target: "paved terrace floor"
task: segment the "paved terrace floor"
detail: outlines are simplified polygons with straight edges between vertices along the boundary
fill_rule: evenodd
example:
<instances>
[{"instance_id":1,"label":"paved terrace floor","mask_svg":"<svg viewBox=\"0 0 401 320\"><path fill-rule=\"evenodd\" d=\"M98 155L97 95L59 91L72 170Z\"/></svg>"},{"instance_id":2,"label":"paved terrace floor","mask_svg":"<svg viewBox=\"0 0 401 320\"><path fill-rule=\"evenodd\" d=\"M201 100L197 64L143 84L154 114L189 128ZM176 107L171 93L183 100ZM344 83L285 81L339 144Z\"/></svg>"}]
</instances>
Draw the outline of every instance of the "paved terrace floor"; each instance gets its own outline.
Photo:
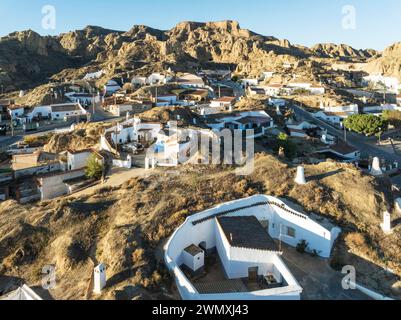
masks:
<instances>
[{"instance_id":1,"label":"paved terrace floor","mask_svg":"<svg viewBox=\"0 0 401 320\"><path fill-rule=\"evenodd\" d=\"M358 290L347 290L343 289L341 283L344 275L332 269L329 265L328 260L316 257L313 257L307 254L299 254L294 248L284 245L283 246L283 260L303 289L302 300L373 300Z\"/></svg>"},{"instance_id":2,"label":"paved terrace floor","mask_svg":"<svg viewBox=\"0 0 401 320\"><path fill-rule=\"evenodd\" d=\"M250 281L247 279L227 279L223 270L223 266L216 255L210 255L206 259L205 271L202 275L195 277L189 277L194 286L199 293L204 294L238 293L258 291L262 290L269 289L269 287L257 281Z\"/></svg>"},{"instance_id":3,"label":"paved terrace floor","mask_svg":"<svg viewBox=\"0 0 401 320\"><path fill-rule=\"evenodd\" d=\"M341 283L344 275L330 268L328 260L316 257L306 254L300 254L293 248L283 244L282 248L284 252L282 259L298 282L303 289L301 300L373 300L358 290L347 290L343 289ZM268 289L268 287L260 287L259 282L249 282L244 279L227 280L224 273L222 265L215 256L210 257L206 260L205 273L197 277L189 277L195 288L202 294L234 293L258 291Z\"/></svg>"}]
</instances>

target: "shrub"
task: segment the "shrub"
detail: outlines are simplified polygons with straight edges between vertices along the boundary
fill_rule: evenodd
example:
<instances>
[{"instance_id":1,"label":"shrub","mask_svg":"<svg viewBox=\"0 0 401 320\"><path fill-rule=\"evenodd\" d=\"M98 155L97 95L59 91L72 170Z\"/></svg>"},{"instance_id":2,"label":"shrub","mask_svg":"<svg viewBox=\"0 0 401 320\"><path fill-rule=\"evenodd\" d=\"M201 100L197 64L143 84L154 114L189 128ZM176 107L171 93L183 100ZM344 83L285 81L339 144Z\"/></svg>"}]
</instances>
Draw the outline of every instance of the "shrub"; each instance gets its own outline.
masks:
<instances>
[{"instance_id":1,"label":"shrub","mask_svg":"<svg viewBox=\"0 0 401 320\"><path fill-rule=\"evenodd\" d=\"M345 127L358 133L367 135L368 136L376 135L382 133L386 129L387 125L387 121L383 120L383 118L372 115L362 114L356 114L347 118L344 122Z\"/></svg>"},{"instance_id":2,"label":"shrub","mask_svg":"<svg viewBox=\"0 0 401 320\"><path fill-rule=\"evenodd\" d=\"M387 122L395 127L395 128L400 129L401 127L401 111L393 110L384 110L382 116L383 120L387 121Z\"/></svg>"},{"instance_id":3,"label":"shrub","mask_svg":"<svg viewBox=\"0 0 401 320\"><path fill-rule=\"evenodd\" d=\"M103 173L103 166L98 160L95 155L92 154L89 158L87 162L86 172L86 176L89 178L91 178L100 179Z\"/></svg>"},{"instance_id":4,"label":"shrub","mask_svg":"<svg viewBox=\"0 0 401 320\"><path fill-rule=\"evenodd\" d=\"M295 157L297 153L297 147L293 142L288 135L284 133L280 133L277 138L276 143L276 148L277 152L281 148L283 148L285 156L290 159Z\"/></svg>"}]
</instances>

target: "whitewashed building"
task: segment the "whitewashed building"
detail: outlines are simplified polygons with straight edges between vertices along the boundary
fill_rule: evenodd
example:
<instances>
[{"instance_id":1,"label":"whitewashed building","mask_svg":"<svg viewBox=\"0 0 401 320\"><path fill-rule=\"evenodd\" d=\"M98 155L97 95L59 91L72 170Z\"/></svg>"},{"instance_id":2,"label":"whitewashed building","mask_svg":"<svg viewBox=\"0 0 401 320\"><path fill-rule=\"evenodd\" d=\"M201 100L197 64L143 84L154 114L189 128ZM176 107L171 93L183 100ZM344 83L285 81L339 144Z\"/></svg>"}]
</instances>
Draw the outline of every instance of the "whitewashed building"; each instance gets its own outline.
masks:
<instances>
[{"instance_id":1,"label":"whitewashed building","mask_svg":"<svg viewBox=\"0 0 401 320\"><path fill-rule=\"evenodd\" d=\"M82 105L90 105L96 102L100 101L100 97L95 96L89 93L82 93L70 92L65 94L65 95L71 102L75 103L79 103Z\"/></svg>"},{"instance_id":2,"label":"whitewashed building","mask_svg":"<svg viewBox=\"0 0 401 320\"><path fill-rule=\"evenodd\" d=\"M188 73L185 73L177 78L176 80L181 86L189 88L204 88L205 86L205 84L202 78L196 75Z\"/></svg>"},{"instance_id":3,"label":"whitewashed building","mask_svg":"<svg viewBox=\"0 0 401 320\"><path fill-rule=\"evenodd\" d=\"M166 94L164 95L159 95L157 96L158 102L166 102L170 105L174 105L177 101L178 99L177 95L173 94Z\"/></svg>"},{"instance_id":4,"label":"whitewashed building","mask_svg":"<svg viewBox=\"0 0 401 320\"><path fill-rule=\"evenodd\" d=\"M105 130L104 137L108 136L110 138L110 142L115 146L116 144L120 145L125 144L129 142L152 142L156 139L158 134L162 128L161 123L144 123L138 118L132 118L120 123L116 126L109 128ZM106 148L106 144L104 147Z\"/></svg>"},{"instance_id":5,"label":"whitewashed building","mask_svg":"<svg viewBox=\"0 0 401 320\"><path fill-rule=\"evenodd\" d=\"M85 81L91 80L95 80L101 78L106 72L104 70L100 70L95 72L89 73L88 73L84 76L83 80L87 80Z\"/></svg>"},{"instance_id":6,"label":"whitewashed building","mask_svg":"<svg viewBox=\"0 0 401 320\"><path fill-rule=\"evenodd\" d=\"M25 110L23 106L15 105L11 105L13 106L8 106L7 109L9 114L12 119L15 119L19 117L24 116Z\"/></svg>"},{"instance_id":7,"label":"whitewashed building","mask_svg":"<svg viewBox=\"0 0 401 320\"><path fill-rule=\"evenodd\" d=\"M104 87L104 91L106 95L111 95L116 92L120 90L121 88L121 86L116 82L118 81L113 80L109 80Z\"/></svg>"},{"instance_id":8,"label":"whitewashed building","mask_svg":"<svg viewBox=\"0 0 401 320\"><path fill-rule=\"evenodd\" d=\"M109 106L109 112L114 115L118 117L120 117L124 116L128 113L133 111L133 105L131 104L114 104Z\"/></svg>"},{"instance_id":9,"label":"whitewashed building","mask_svg":"<svg viewBox=\"0 0 401 320\"><path fill-rule=\"evenodd\" d=\"M360 150L346 143L342 142L338 142L338 143L330 145L329 147L318 151L318 153L322 153L332 155L337 159L346 162L350 162L357 161L360 159L361 155Z\"/></svg>"},{"instance_id":10,"label":"whitewashed building","mask_svg":"<svg viewBox=\"0 0 401 320\"><path fill-rule=\"evenodd\" d=\"M273 197L261 195L251 197L223 204L187 218L184 224L179 227L170 238L165 246L165 263L175 279L179 293L184 300L299 300L303 289L294 277L281 258L281 253L273 238L295 247L304 240L307 244L307 251L313 252L325 258L330 257L333 245L341 230L329 222L312 214L307 214L294 210L281 200ZM193 246L200 248L208 255L217 255L225 279L213 280L207 284L208 275L203 273L204 280L200 282L195 278L188 277L184 271L192 266L186 258L185 249ZM251 287L248 283L255 283L260 285Z\"/></svg>"},{"instance_id":11,"label":"whitewashed building","mask_svg":"<svg viewBox=\"0 0 401 320\"><path fill-rule=\"evenodd\" d=\"M308 137L307 130L317 128L317 126L310 123L306 121L305 121L298 124L288 125L287 126L290 132L290 136L293 137L305 138Z\"/></svg>"},{"instance_id":12,"label":"whitewashed building","mask_svg":"<svg viewBox=\"0 0 401 320\"><path fill-rule=\"evenodd\" d=\"M279 96L281 93L284 87L282 84L271 84L269 85L264 87L266 94L270 96Z\"/></svg>"},{"instance_id":13,"label":"whitewashed building","mask_svg":"<svg viewBox=\"0 0 401 320\"><path fill-rule=\"evenodd\" d=\"M5 300L14 301L20 300L21 301L25 300L28 301L38 300L36 301L43 300L43 299L29 287L26 285L24 285L13 291L2 296L0 296L0 300L7 301Z\"/></svg>"},{"instance_id":14,"label":"whitewashed building","mask_svg":"<svg viewBox=\"0 0 401 320\"><path fill-rule=\"evenodd\" d=\"M349 116L349 114L345 112L337 112L335 113L333 112L319 111L313 114L314 119L315 118L326 122L328 122L335 125L340 125L343 121L345 119Z\"/></svg>"},{"instance_id":15,"label":"whitewashed building","mask_svg":"<svg viewBox=\"0 0 401 320\"><path fill-rule=\"evenodd\" d=\"M87 115L88 113L82 106L80 103L65 103L61 104L56 104L44 106L38 106L34 108L31 112L27 114L28 121L32 121L33 119L38 117L49 118L53 120L62 120L69 117Z\"/></svg>"},{"instance_id":16,"label":"whitewashed building","mask_svg":"<svg viewBox=\"0 0 401 320\"><path fill-rule=\"evenodd\" d=\"M134 76L131 81L131 84L135 86L143 86L147 84L147 79L146 77Z\"/></svg>"},{"instance_id":17,"label":"whitewashed building","mask_svg":"<svg viewBox=\"0 0 401 320\"><path fill-rule=\"evenodd\" d=\"M398 79L394 77L390 77L384 76L380 74L375 74L377 75L371 75L364 77L363 76L362 85L366 85L373 84L373 85L384 84L387 89L392 91L398 93L398 91L401 87Z\"/></svg>"},{"instance_id":18,"label":"whitewashed building","mask_svg":"<svg viewBox=\"0 0 401 320\"><path fill-rule=\"evenodd\" d=\"M275 73L272 71L266 71L262 73L262 79L265 80L266 80L273 77Z\"/></svg>"},{"instance_id":19,"label":"whitewashed building","mask_svg":"<svg viewBox=\"0 0 401 320\"><path fill-rule=\"evenodd\" d=\"M71 193L71 191L67 182L68 180L85 177L85 169L78 169L76 170L50 173L41 175L39 175L36 179L41 198L42 201L56 198Z\"/></svg>"},{"instance_id":20,"label":"whitewashed building","mask_svg":"<svg viewBox=\"0 0 401 320\"><path fill-rule=\"evenodd\" d=\"M251 86L258 86L259 82L259 80L257 79L242 79L240 80L244 88Z\"/></svg>"},{"instance_id":21,"label":"whitewashed building","mask_svg":"<svg viewBox=\"0 0 401 320\"><path fill-rule=\"evenodd\" d=\"M93 151L89 149L83 150L73 150L69 149L66 153L67 159L67 166L68 170L75 170L85 168L87 164L87 162Z\"/></svg>"},{"instance_id":22,"label":"whitewashed building","mask_svg":"<svg viewBox=\"0 0 401 320\"><path fill-rule=\"evenodd\" d=\"M240 130L244 131L249 130L254 130L253 138L257 138L263 136L267 130L274 127L274 122L272 118L264 111L249 111L245 112L241 112L227 115L222 115L219 117L213 116L210 118L206 118L206 122L208 126L212 129L219 131L224 130L222 129Z\"/></svg>"},{"instance_id":23,"label":"whitewashed building","mask_svg":"<svg viewBox=\"0 0 401 320\"><path fill-rule=\"evenodd\" d=\"M210 107L213 108L222 108L227 110L235 104L236 98L237 97L228 97L228 96L226 97L216 98L210 102Z\"/></svg>"}]
</instances>

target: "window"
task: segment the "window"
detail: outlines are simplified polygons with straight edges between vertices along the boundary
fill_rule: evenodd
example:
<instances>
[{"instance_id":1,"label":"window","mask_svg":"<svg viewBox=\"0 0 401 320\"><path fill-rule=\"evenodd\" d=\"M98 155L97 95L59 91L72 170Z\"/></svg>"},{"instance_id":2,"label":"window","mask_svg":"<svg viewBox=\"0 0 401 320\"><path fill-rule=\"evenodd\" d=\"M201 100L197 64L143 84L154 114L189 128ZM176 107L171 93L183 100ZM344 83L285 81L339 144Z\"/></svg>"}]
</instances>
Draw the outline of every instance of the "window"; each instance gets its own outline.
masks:
<instances>
[{"instance_id":1,"label":"window","mask_svg":"<svg viewBox=\"0 0 401 320\"><path fill-rule=\"evenodd\" d=\"M292 238L295 238L296 236L296 230L294 228L290 227L286 227L286 235Z\"/></svg>"}]
</instances>

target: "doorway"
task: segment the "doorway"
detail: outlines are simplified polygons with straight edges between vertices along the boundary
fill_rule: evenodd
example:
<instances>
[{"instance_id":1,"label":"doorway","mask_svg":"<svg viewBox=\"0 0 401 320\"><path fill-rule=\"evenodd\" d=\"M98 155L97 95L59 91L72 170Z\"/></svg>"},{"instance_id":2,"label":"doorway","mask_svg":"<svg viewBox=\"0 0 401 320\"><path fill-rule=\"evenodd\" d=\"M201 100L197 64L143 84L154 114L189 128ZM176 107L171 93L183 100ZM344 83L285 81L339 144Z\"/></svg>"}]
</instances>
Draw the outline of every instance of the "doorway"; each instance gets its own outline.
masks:
<instances>
[{"instance_id":1,"label":"doorway","mask_svg":"<svg viewBox=\"0 0 401 320\"><path fill-rule=\"evenodd\" d=\"M199 248L200 248L204 251L205 255L207 254L207 250L206 243L204 240L203 242L199 243Z\"/></svg>"},{"instance_id":2,"label":"doorway","mask_svg":"<svg viewBox=\"0 0 401 320\"><path fill-rule=\"evenodd\" d=\"M259 267L252 267L248 268L248 279L249 281L253 281L253 282L257 281L258 277L258 271Z\"/></svg>"}]
</instances>

